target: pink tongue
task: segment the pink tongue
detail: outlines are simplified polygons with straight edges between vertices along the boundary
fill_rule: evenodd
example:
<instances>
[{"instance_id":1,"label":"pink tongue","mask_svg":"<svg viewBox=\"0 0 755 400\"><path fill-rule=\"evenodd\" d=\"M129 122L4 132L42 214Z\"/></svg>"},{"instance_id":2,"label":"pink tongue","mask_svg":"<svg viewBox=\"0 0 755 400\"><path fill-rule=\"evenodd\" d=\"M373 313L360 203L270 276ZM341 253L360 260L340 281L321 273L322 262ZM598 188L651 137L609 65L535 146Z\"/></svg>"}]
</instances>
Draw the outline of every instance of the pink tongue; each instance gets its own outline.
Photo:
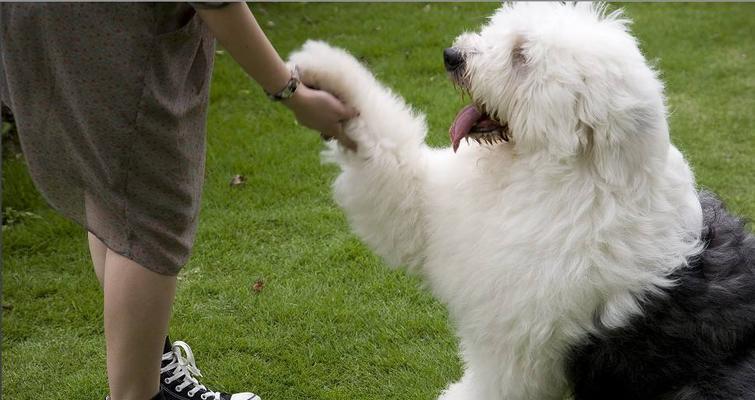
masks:
<instances>
[{"instance_id":1,"label":"pink tongue","mask_svg":"<svg viewBox=\"0 0 755 400\"><path fill-rule=\"evenodd\" d=\"M456 152L462 139L467 136L474 125L480 118L482 115L475 106L469 105L459 111L452 125L449 130L449 134L452 144L454 152Z\"/></svg>"}]
</instances>

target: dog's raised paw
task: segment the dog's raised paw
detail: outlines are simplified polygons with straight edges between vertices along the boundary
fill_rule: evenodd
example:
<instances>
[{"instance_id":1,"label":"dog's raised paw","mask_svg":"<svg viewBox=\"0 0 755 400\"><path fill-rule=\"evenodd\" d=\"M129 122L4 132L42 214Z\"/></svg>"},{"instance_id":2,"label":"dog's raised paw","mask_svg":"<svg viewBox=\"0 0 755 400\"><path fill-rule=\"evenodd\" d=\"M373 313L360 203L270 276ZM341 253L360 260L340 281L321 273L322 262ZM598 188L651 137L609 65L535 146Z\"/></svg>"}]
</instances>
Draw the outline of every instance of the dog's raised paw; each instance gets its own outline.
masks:
<instances>
[{"instance_id":1,"label":"dog's raised paw","mask_svg":"<svg viewBox=\"0 0 755 400\"><path fill-rule=\"evenodd\" d=\"M302 82L308 86L328 91L348 102L352 100L354 96L358 91L359 87L373 81L372 75L356 58L341 48L334 47L322 41L308 40L300 49L291 54L289 60L298 66Z\"/></svg>"}]
</instances>

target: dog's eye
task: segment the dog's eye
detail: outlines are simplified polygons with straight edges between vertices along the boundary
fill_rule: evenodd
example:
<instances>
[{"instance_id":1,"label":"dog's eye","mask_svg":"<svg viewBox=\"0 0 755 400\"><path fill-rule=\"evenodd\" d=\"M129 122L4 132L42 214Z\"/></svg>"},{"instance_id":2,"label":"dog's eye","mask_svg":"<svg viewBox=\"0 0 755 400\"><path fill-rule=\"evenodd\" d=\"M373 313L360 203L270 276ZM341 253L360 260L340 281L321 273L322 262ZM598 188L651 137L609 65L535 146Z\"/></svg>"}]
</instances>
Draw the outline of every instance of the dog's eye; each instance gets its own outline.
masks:
<instances>
[{"instance_id":1,"label":"dog's eye","mask_svg":"<svg viewBox=\"0 0 755 400\"><path fill-rule=\"evenodd\" d=\"M516 66L525 64L527 60L526 59L523 48L521 46L517 46L512 50L512 54L511 56L513 65L517 65Z\"/></svg>"}]
</instances>

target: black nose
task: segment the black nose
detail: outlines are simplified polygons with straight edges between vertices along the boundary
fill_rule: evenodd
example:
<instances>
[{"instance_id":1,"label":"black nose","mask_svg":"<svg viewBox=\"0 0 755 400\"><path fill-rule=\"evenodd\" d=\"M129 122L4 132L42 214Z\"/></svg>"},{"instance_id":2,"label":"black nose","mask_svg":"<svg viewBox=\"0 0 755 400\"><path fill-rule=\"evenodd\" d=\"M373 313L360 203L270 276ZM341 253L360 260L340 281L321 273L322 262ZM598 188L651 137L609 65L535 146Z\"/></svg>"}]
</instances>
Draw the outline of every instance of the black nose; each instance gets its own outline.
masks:
<instances>
[{"instance_id":1,"label":"black nose","mask_svg":"<svg viewBox=\"0 0 755 400\"><path fill-rule=\"evenodd\" d=\"M464 59L461 51L454 47L450 47L445 49L443 53L445 68L448 72L452 72L456 71L462 67L464 63Z\"/></svg>"}]
</instances>

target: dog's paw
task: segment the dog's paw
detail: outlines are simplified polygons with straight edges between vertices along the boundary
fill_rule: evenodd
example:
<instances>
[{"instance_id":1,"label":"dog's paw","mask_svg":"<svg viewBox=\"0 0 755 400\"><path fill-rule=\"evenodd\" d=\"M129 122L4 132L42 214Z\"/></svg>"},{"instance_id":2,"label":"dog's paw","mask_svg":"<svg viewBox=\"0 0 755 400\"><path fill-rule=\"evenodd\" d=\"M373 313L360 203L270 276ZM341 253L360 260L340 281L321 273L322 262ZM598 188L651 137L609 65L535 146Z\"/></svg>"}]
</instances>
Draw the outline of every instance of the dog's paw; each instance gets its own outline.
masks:
<instances>
[{"instance_id":1,"label":"dog's paw","mask_svg":"<svg viewBox=\"0 0 755 400\"><path fill-rule=\"evenodd\" d=\"M297 65L300 71L301 81L308 86L328 91L348 103L353 104L360 88L375 81L372 75L358 60L344 50L339 48L333 47L322 41L309 40L298 50L291 54L290 61Z\"/></svg>"}]
</instances>

